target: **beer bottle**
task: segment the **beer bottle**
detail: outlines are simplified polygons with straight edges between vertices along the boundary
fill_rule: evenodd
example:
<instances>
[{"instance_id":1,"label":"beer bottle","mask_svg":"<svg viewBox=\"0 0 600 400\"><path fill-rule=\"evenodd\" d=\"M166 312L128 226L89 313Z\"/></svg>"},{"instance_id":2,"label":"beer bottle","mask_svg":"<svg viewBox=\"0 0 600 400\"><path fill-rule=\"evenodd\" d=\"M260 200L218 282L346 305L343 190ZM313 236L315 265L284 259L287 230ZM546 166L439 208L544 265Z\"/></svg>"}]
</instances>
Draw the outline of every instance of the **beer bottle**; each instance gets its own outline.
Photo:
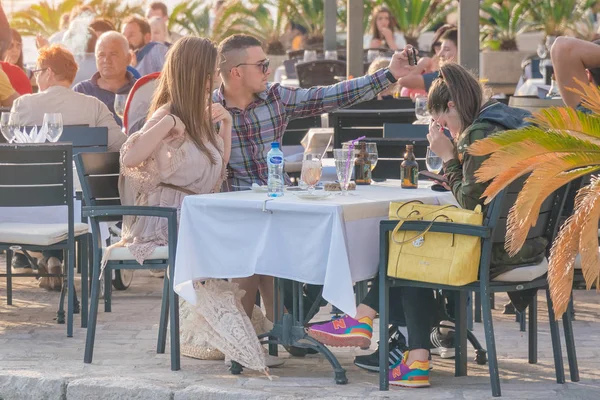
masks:
<instances>
[{"instance_id":1,"label":"beer bottle","mask_svg":"<svg viewBox=\"0 0 600 400\"><path fill-rule=\"evenodd\" d=\"M359 142L359 151L356 158L354 168L355 183L358 185L371 185L371 162L369 158L369 155L366 149L366 142Z\"/></svg>"},{"instance_id":2,"label":"beer bottle","mask_svg":"<svg viewBox=\"0 0 600 400\"><path fill-rule=\"evenodd\" d=\"M406 151L404 156L404 160L401 164L401 188L418 188L418 170L419 168L414 155L413 149L413 145L406 145Z\"/></svg>"}]
</instances>

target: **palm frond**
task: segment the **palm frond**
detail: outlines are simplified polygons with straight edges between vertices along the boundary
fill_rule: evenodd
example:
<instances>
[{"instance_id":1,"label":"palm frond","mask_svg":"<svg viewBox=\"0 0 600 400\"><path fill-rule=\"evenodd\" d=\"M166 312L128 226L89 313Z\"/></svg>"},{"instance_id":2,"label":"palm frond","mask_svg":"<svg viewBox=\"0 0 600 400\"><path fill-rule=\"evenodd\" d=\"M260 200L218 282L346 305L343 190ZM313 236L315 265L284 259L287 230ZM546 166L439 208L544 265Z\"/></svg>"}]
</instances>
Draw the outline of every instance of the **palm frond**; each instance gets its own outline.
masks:
<instances>
[{"instance_id":1,"label":"palm frond","mask_svg":"<svg viewBox=\"0 0 600 400\"><path fill-rule=\"evenodd\" d=\"M596 86L590 83L583 82L576 78L574 78L575 82L580 86L580 89L576 88L566 88L570 91L580 96L582 105L592 111L596 114L600 114L600 92Z\"/></svg>"},{"instance_id":2,"label":"palm frond","mask_svg":"<svg viewBox=\"0 0 600 400\"><path fill-rule=\"evenodd\" d=\"M576 202L578 213L581 217L581 227L579 243L579 250L581 257L582 270L588 291L594 282L597 282L600 276L600 254L598 250L598 221L600 217L600 179L595 176L587 187L582 188L578 194Z\"/></svg>"},{"instance_id":3,"label":"palm frond","mask_svg":"<svg viewBox=\"0 0 600 400\"><path fill-rule=\"evenodd\" d=\"M571 108L561 107L552 107L554 108L543 109L533 114L533 122L538 126L547 130L568 131L569 134L581 139L590 141L596 144L600 145L600 118L594 115L584 113Z\"/></svg>"}]
</instances>

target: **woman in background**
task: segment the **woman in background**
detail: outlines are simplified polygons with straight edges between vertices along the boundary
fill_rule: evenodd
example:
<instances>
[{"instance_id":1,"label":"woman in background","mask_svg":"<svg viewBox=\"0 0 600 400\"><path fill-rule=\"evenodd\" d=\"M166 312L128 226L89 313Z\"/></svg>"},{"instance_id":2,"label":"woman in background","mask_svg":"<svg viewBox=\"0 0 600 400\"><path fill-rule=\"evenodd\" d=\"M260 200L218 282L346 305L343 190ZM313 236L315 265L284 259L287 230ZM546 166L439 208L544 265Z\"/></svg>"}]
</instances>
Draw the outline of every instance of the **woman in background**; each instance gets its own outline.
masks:
<instances>
[{"instance_id":1,"label":"woman in background","mask_svg":"<svg viewBox=\"0 0 600 400\"><path fill-rule=\"evenodd\" d=\"M364 48L388 48L391 50L402 50L406 45L406 41L399 28L395 19L388 8L383 6L379 6L374 9L371 16L371 33L364 36Z\"/></svg>"}]
</instances>

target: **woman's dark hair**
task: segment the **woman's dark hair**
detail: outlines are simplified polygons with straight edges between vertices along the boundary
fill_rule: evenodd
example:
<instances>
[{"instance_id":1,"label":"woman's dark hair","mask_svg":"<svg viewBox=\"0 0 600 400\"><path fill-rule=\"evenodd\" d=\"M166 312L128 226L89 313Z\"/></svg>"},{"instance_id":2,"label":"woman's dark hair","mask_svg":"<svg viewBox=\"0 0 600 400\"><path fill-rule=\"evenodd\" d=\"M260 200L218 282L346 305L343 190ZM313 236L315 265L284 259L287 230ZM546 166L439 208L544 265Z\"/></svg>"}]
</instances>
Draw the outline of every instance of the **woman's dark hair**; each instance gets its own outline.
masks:
<instances>
[{"instance_id":1,"label":"woman's dark hair","mask_svg":"<svg viewBox=\"0 0 600 400\"><path fill-rule=\"evenodd\" d=\"M458 46L458 29L456 28L453 28L446 30L441 36L439 41L450 40L457 46Z\"/></svg>"},{"instance_id":2,"label":"woman's dark hair","mask_svg":"<svg viewBox=\"0 0 600 400\"><path fill-rule=\"evenodd\" d=\"M377 27L377 16L381 13L387 13L389 17L390 22L389 29L393 32L399 28L398 24L395 18L391 12L388 7L382 6L377 6L373 11L371 15L371 32L373 39L383 40L384 38L379 31Z\"/></svg>"},{"instance_id":3,"label":"woman's dark hair","mask_svg":"<svg viewBox=\"0 0 600 400\"><path fill-rule=\"evenodd\" d=\"M436 45L441 47L442 35L447 31L452 29L456 29L456 26L451 24L445 24L436 30L432 39L431 46L430 50L433 56L436 53L435 50Z\"/></svg>"},{"instance_id":4,"label":"woman's dark hair","mask_svg":"<svg viewBox=\"0 0 600 400\"><path fill-rule=\"evenodd\" d=\"M439 114L447 112L449 108L448 103L452 101L460 118L462 131L472 124L478 115L483 104L484 98L484 90L479 81L473 74L463 67L454 63L446 63L439 68L440 76L433 83L428 93L427 109L432 114Z\"/></svg>"},{"instance_id":5,"label":"woman's dark hair","mask_svg":"<svg viewBox=\"0 0 600 400\"><path fill-rule=\"evenodd\" d=\"M22 38L18 31L14 29L11 28L12 36L12 41L16 41L19 42L20 46L20 54L18 59L15 64L17 66L22 69L24 69L23 56L23 47Z\"/></svg>"},{"instance_id":6,"label":"woman's dark hair","mask_svg":"<svg viewBox=\"0 0 600 400\"><path fill-rule=\"evenodd\" d=\"M116 31L114 24L110 21L106 19L100 18L96 18L90 23L89 27L93 29L96 33L100 32L100 34L110 31Z\"/></svg>"}]
</instances>

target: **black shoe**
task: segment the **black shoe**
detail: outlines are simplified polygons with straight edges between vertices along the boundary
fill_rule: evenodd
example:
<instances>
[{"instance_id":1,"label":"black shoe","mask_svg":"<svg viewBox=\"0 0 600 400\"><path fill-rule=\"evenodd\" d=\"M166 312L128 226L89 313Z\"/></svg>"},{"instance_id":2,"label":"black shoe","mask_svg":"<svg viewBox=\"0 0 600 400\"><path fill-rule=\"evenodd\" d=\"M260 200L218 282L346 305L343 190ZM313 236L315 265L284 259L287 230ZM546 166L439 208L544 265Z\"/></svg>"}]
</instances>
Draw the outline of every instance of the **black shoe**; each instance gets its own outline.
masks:
<instances>
[{"instance_id":1,"label":"black shoe","mask_svg":"<svg viewBox=\"0 0 600 400\"><path fill-rule=\"evenodd\" d=\"M430 339L432 346L430 350L430 354L438 355L442 358L447 359L455 357L454 327L447 325L440 325L433 328L430 335ZM441 328L446 328L447 333L442 333Z\"/></svg>"},{"instance_id":2,"label":"black shoe","mask_svg":"<svg viewBox=\"0 0 600 400\"><path fill-rule=\"evenodd\" d=\"M18 253L14 253L11 262L12 267L17 269L21 268L32 268L30 263L26 256L24 254Z\"/></svg>"},{"instance_id":3,"label":"black shoe","mask_svg":"<svg viewBox=\"0 0 600 400\"><path fill-rule=\"evenodd\" d=\"M404 353L407 349L406 340L402 333L394 328L395 331L390 339L389 350L389 356L388 358L390 366L402 359ZM354 364L359 367L372 372L379 372L379 347L374 353L367 355L355 357Z\"/></svg>"}]
</instances>

